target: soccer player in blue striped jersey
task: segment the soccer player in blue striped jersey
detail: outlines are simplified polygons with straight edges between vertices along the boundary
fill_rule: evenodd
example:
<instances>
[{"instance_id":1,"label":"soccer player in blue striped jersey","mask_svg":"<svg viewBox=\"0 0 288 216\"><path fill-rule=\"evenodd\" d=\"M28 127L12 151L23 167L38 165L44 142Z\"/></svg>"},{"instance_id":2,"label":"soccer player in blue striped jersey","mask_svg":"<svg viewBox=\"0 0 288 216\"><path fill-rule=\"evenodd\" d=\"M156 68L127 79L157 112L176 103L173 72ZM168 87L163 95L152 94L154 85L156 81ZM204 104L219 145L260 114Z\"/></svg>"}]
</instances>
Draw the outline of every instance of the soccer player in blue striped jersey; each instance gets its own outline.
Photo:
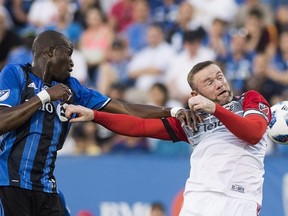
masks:
<instances>
[{"instance_id":1,"label":"soccer player in blue striped jersey","mask_svg":"<svg viewBox=\"0 0 288 216\"><path fill-rule=\"evenodd\" d=\"M137 104L129 104L114 100L96 91L87 88L81 85L78 80L70 76L73 66L71 58L73 47L71 42L61 33L54 31L45 31L38 35L33 44L33 60L32 65L7 65L0 74L0 133L1 137L0 148L0 215L11 216L44 216L48 215L59 216L64 214L59 197L55 178L53 173L58 150L61 149L71 125L65 115L63 107L68 104L82 105L88 108L106 111L108 112L129 114L147 118L157 118L170 116L170 108L166 108Z\"/></svg>"}]
</instances>

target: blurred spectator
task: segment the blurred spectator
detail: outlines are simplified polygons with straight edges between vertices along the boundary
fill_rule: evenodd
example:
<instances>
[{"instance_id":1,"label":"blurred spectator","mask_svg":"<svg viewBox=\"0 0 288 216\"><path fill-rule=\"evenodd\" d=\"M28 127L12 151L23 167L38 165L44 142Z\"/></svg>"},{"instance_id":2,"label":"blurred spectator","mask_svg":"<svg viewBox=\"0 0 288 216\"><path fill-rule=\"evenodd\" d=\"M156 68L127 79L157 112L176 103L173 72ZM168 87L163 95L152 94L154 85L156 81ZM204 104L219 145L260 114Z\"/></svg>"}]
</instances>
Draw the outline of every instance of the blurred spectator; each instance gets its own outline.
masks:
<instances>
[{"instance_id":1,"label":"blurred spectator","mask_svg":"<svg viewBox=\"0 0 288 216\"><path fill-rule=\"evenodd\" d=\"M172 45L174 49L178 52L182 51L183 45L183 36L185 31L196 30L202 33L204 38L206 34L205 30L204 30L200 24L193 19L194 15L194 11L192 6L189 2L185 1L183 1L180 5L178 11L175 24L171 28L169 31L166 36L168 42Z\"/></svg>"},{"instance_id":2,"label":"blurred spectator","mask_svg":"<svg viewBox=\"0 0 288 216\"><path fill-rule=\"evenodd\" d=\"M271 8L275 10L279 7L283 5L287 5L287 0L261 0L261 2L270 6Z\"/></svg>"},{"instance_id":3,"label":"blurred spectator","mask_svg":"<svg viewBox=\"0 0 288 216\"><path fill-rule=\"evenodd\" d=\"M246 89L249 90L255 90L262 94L264 97L268 99L266 95L267 95L266 91L270 91L270 87L265 84L268 80L267 75L265 75L269 72L270 62L269 56L265 54L256 54L253 59L252 66L252 74L249 78L246 83Z\"/></svg>"},{"instance_id":4,"label":"blurred spectator","mask_svg":"<svg viewBox=\"0 0 288 216\"><path fill-rule=\"evenodd\" d=\"M243 33L241 29L231 33L231 40L229 45L230 49L228 50L226 55L222 56L217 56L217 61L223 65L223 70L225 74L227 80L231 83L231 87L235 95L241 95L245 90L246 85L246 81L249 79L252 74L252 65L253 53L247 52L245 48L246 40L247 36L245 30Z\"/></svg>"},{"instance_id":5,"label":"blurred spectator","mask_svg":"<svg viewBox=\"0 0 288 216\"><path fill-rule=\"evenodd\" d=\"M195 11L194 12L195 16L194 17L195 21L199 23L204 27L207 32L211 26L213 20L217 17L222 19L229 23L232 22L233 19L237 11L238 7L234 0L200 0L202 1L196 0L186 0L191 3Z\"/></svg>"},{"instance_id":6,"label":"blurred spectator","mask_svg":"<svg viewBox=\"0 0 288 216\"><path fill-rule=\"evenodd\" d=\"M7 64L21 64L32 63L32 45L34 40L36 36L34 32L29 32L31 33L27 33L27 35L23 35L22 37L23 45L19 46L15 48L10 51L7 57Z\"/></svg>"},{"instance_id":7,"label":"blurred spectator","mask_svg":"<svg viewBox=\"0 0 288 216\"><path fill-rule=\"evenodd\" d=\"M283 31L279 36L279 42L278 49L276 53L272 58L270 67L268 73L266 73L266 76L270 79L265 83L266 89L266 93L265 98L273 104L277 102L274 102L280 100L277 98L282 98L282 100L288 100L287 95L288 87L287 89L288 79L288 31Z\"/></svg>"},{"instance_id":8,"label":"blurred spectator","mask_svg":"<svg viewBox=\"0 0 288 216\"><path fill-rule=\"evenodd\" d=\"M12 30L10 29L9 25L9 21L7 20L9 16L7 16L6 9L5 11L0 4L0 72L6 63L9 53L14 49L22 45L23 43L21 37Z\"/></svg>"},{"instance_id":9,"label":"blurred spectator","mask_svg":"<svg viewBox=\"0 0 288 216\"><path fill-rule=\"evenodd\" d=\"M83 53L78 50L79 49L74 48L72 56L72 58L74 65L73 69L71 73L71 76L76 77L79 81L79 82L88 86L89 84L88 68L86 59Z\"/></svg>"},{"instance_id":10,"label":"blurred spectator","mask_svg":"<svg viewBox=\"0 0 288 216\"><path fill-rule=\"evenodd\" d=\"M263 15L261 11L257 9L251 9L245 20L244 28L246 29L248 34L247 36L246 45L245 45L248 52L260 53L258 52L264 52L271 56L272 55L274 54L276 46L275 35L270 31L268 29L267 25L265 24Z\"/></svg>"},{"instance_id":11,"label":"blurred spectator","mask_svg":"<svg viewBox=\"0 0 288 216\"><path fill-rule=\"evenodd\" d=\"M127 91L128 88L126 86L119 82L115 82L110 85L110 88L108 92L109 97L110 97L117 100L122 101L126 101L125 99L125 95Z\"/></svg>"},{"instance_id":12,"label":"blurred spectator","mask_svg":"<svg viewBox=\"0 0 288 216\"><path fill-rule=\"evenodd\" d=\"M182 104L177 101L170 99L170 97L168 89L163 83L157 82L151 86L149 90L148 95L147 103L151 104L151 105L167 107L171 107L182 106L180 105Z\"/></svg>"},{"instance_id":13,"label":"blurred spectator","mask_svg":"<svg viewBox=\"0 0 288 216\"><path fill-rule=\"evenodd\" d=\"M12 18L13 22L15 26L15 31L17 32L21 32L21 30L25 28L28 24L28 13L32 4L35 0L28 0L30 1L24 0L9 0L11 1L6 1L6 6L9 11Z\"/></svg>"},{"instance_id":14,"label":"blurred spectator","mask_svg":"<svg viewBox=\"0 0 288 216\"><path fill-rule=\"evenodd\" d=\"M1 0L0 1L0 14L3 16L5 16L4 26L1 27L4 27L5 25L6 28L11 29L14 27L14 24L12 20L11 15L10 15L8 10L7 9L4 5L4 3L1 3Z\"/></svg>"},{"instance_id":15,"label":"blurred spectator","mask_svg":"<svg viewBox=\"0 0 288 216\"><path fill-rule=\"evenodd\" d=\"M62 155L60 156L67 155L76 155L75 151L76 147L76 142L72 134L74 129L73 130L74 125L72 125L70 132L68 134L62 149L57 152L58 157L59 156Z\"/></svg>"},{"instance_id":16,"label":"blurred spectator","mask_svg":"<svg viewBox=\"0 0 288 216\"><path fill-rule=\"evenodd\" d=\"M187 101L190 96L191 90L187 82L187 75L191 68L197 63L201 61L208 60L215 60L216 55L214 51L210 49L203 46L202 43L203 36L201 31L196 30L194 31L189 31L185 32L183 37L184 45L184 50L180 53L171 58L168 68L166 79L166 83L168 87L172 99L176 99L184 105L186 105Z\"/></svg>"},{"instance_id":17,"label":"blurred spectator","mask_svg":"<svg viewBox=\"0 0 288 216\"><path fill-rule=\"evenodd\" d=\"M96 142L97 126L95 123L91 122L86 122L84 123L78 123L74 125L72 132L72 137L74 138L75 142L75 154L95 155L99 155L101 153L101 149L98 145L97 140Z\"/></svg>"},{"instance_id":18,"label":"blurred spectator","mask_svg":"<svg viewBox=\"0 0 288 216\"><path fill-rule=\"evenodd\" d=\"M164 38L164 34L162 28L158 25L150 25L148 29L147 36L148 46L145 47L140 51L133 56L130 63L128 67L128 71L129 77L136 81L135 86L137 89L147 92L153 83L158 82L163 82L168 65L174 55L174 51L172 47L166 42Z\"/></svg>"},{"instance_id":19,"label":"blurred spectator","mask_svg":"<svg viewBox=\"0 0 288 216\"><path fill-rule=\"evenodd\" d=\"M133 3L132 18L132 22L124 29L126 30L122 32L123 38L127 39L128 44L130 52L133 54L138 52L147 45L147 41L146 37L148 29L150 23L149 10L149 6L145 0L136 0L134 4Z\"/></svg>"},{"instance_id":20,"label":"blurred spectator","mask_svg":"<svg viewBox=\"0 0 288 216\"><path fill-rule=\"evenodd\" d=\"M84 28L86 28L87 27L86 22L86 15L88 11L88 9L92 8L96 8L100 11L103 12L101 4L99 0L77 0L78 4L78 6L74 14L74 22L78 23Z\"/></svg>"},{"instance_id":21,"label":"blurred spectator","mask_svg":"<svg viewBox=\"0 0 288 216\"><path fill-rule=\"evenodd\" d=\"M108 15L111 10L113 6L118 0L98 0L104 13Z\"/></svg>"},{"instance_id":22,"label":"blurred spectator","mask_svg":"<svg viewBox=\"0 0 288 216\"><path fill-rule=\"evenodd\" d=\"M78 23L73 21L74 12L71 8L70 4L70 0L60 0L56 5L57 10L57 14L54 22L44 26L45 30L53 30L58 31L66 35L73 44L73 45L77 47L80 37L83 31L83 30L82 26Z\"/></svg>"},{"instance_id":23,"label":"blurred spectator","mask_svg":"<svg viewBox=\"0 0 288 216\"><path fill-rule=\"evenodd\" d=\"M109 22L113 29L117 32L123 32L133 21L133 12L134 8L133 3L134 5L135 0L117 0L112 6L109 15Z\"/></svg>"},{"instance_id":24,"label":"blurred spectator","mask_svg":"<svg viewBox=\"0 0 288 216\"><path fill-rule=\"evenodd\" d=\"M106 61L101 64L99 68L98 75L97 84L96 86L99 91L104 94L109 94L108 91L110 87L113 83L120 83L125 86L129 87L134 85L134 81L128 77L128 64L130 60L130 57L128 53L128 49L127 46L123 40L119 38L118 38L113 41L113 42L110 49L109 50L108 55Z\"/></svg>"},{"instance_id":25,"label":"blurred spectator","mask_svg":"<svg viewBox=\"0 0 288 216\"><path fill-rule=\"evenodd\" d=\"M165 35L169 32L170 32L174 25L175 25L176 19L178 13L178 9L179 1L175 0L171 0L151 1L151 0L149 1L150 5L151 19L155 22L159 24L160 24L164 31ZM154 6L152 2L156 2Z\"/></svg>"},{"instance_id":26,"label":"blurred spectator","mask_svg":"<svg viewBox=\"0 0 288 216\"><path fill-rule=\"evenodd\" d=\"M43 31L43 27L47 25L55 23L55 22L57 18L57 8L56 4L62 0L37 0L33 2L28 13L28 20L31 25L35 26L36 29L40 31Z\"/></svg>"},{"instance_id":27,"label":"blurred spectator","mask_svg":"<svg viewBox=\"0 0 288 216\"><path fill-rule=\"evenodd\" d=\"M89 8L86 15L86 19L87 27L81 36L79 46L79 50L85 55L88 65L88 69L90 81L92 85L96 85L95 84L97 77L97 72L99 64L103 62L106 58L107 50L111 45L114 37L114 33L105 21L104 16L100 10L96 8Z\"/></svg>"},{"instance_id":28,"label":"blurred spectator","mask_svg":"<svg viewBox=\"0 0 288 216\"><path fill-rule=\"evenodd\" d=\"M212 25L208 32L208 33L205 39L204 40L204 44L215 51L216 54L222 56L226 55L227 51L228 51L227 48L228 46L229 48L230 38L228 31L228 25L229 25L226 21L216 17L212 22Z\"/></svg>"},{"instance_id":29,"label":"blurred spectator","mask_svg":"<svg viewBox=\"0 0 288 216\"><path fill-rule=\"evenodd\" d=\"M151 208L150 215L148 216L164 216L166 215L164 205L160 202L154 202L151 204Z\"/></svg>"},{"instance_id":30,"label":"blurred spectator","mask_svg":"<svg viewBox=\"0 0 288 216\"><path fill-rule=\"evenodd\" d=\"M277 31L278 35L282 33L283 31L287 31L288 29L288 5L281 5L275 12L275 24Z\"/></svg>"},{"instance_id":31,"label":"blurred spectator","mask_svg":"<svg viewBox=\"0 0 288 216\"><path fill-rule=\"evenodd\" d=\"M260 11L263 15L264 23L267 25L271 25L273 22L273 13L272 9L268 5L264 3L260 0L245 0L245 3L241 5L238 9L236 14L233 20L232 25L233 28L241 28L244 26L247 16L249 16L250 11L255 9Z\"/></svg>"}]
</instances>

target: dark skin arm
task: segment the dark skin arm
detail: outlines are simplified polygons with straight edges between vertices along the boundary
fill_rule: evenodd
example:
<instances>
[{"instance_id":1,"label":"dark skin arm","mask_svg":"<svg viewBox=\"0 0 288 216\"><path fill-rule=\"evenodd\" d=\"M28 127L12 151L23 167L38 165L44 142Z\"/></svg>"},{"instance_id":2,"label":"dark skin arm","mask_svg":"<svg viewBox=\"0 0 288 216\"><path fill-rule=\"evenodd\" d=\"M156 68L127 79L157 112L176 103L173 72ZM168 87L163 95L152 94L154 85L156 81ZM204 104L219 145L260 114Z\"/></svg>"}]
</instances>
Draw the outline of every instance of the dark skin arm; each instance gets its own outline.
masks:
<instances>
[{"instance_id":1,"label":"dark skin arm","mask_svg":"<svg viewBox=\"0 0 288 216\"><path fill-rule=\"evenodd\" d=\"M189 109L181 109L176 113L176 117L180 122L182 127L186 125L191 129L198 131L198 127L197 124L199 123L203 123L203 117L198 113Z\"/></svg>"},{"instance_id":2,"label":"dark skin arm","mask_svg":"<svg viewBox=\"0 0 288 216\"><path fill-rule=\"evenodd\" d=\"M138 104L123 103L123 102L115 100L112 99L101 111L109 112L112 113L116 113L127 114L136 116L144 118L155 118L170 117L170 112L171 108L165 107L159 107L150 105Z\"/></svg>"},{"instance_id":3,"label":"dark skin arm","mask_svg":"<svg viewBox=\"0 0 288 216\"><path fill-rule=\"evenodd\" d=\"M8 131L16 129L29 120L34 113L37 112L42 105L42 103L38 96L33 96L29 101L25 102L24 103L14 107L0 107L0 117L1 121L0 128L0 135L2 135ZM50 95L51 101L60 100L64 101L63 102L67 101L70 95L70 92L68 87L62 84L58 84L48 89L47 90L48 94Z\"/></svg>"},{"instance_id":4,"label":"dark skin arm","mask_svg":"<svg viewBox=\"0 0 288 216\"><path fill-rule=\"evenodd\" d=\"M35 96L28 101L18 106L12 107L0 107L0 117L1 121L0 128L0 135L2 135L7 132L11 130L16 129L21 125L29 120L34 113L42 106L42 102L40 100L37 96Z\"/></svg>"},{"instance_id":5,"label":"dark skin arm","mask_svg":"<svg viewBox=\"0 0 288 216\"><path fill-rule=\"evenodd\" d=\"M182 127L184 127L186 125L191 129L195 131L198 131L198 127L197 125L198 123L202 123L204 122L203 118L199 112L195 112L194 110L188 109L184 109L184 108L180 110L176 113L176 117L180 122ZM197 93L193 91L192 91L191 95L192 97L197 96Z\"/></svg>"}]
</instances>

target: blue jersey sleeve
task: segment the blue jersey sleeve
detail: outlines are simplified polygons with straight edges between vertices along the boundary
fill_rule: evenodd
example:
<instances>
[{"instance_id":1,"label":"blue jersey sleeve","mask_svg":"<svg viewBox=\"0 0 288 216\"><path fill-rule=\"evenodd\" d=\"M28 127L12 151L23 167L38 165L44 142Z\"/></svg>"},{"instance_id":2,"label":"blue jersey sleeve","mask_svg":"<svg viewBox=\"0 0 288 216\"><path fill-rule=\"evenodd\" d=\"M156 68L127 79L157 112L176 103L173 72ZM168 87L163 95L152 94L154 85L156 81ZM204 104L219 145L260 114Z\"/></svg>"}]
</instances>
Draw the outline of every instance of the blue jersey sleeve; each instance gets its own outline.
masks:
<instances>
[{"instance_id":1,"label":"blue jersey sleeve","mask_svg":"<svg viewBox=\"0 0 288 216\"><path fill-rule=\"evenodd\" d=\"M73 90L76 98L75 103L75 104L84 106L88 108L95 109L99 110L107 105L111 99L108 97L95 90L90 89L80 84L80 82L76 79L72 77L70 78L69 78L68 82L70 86Z\"/></svg>"},{"instance_id":2,"label":"blue jersey sleeve","mask_svg":"<svg viewBox=\"0 0 288 216\"><path fill-rule=\"evenodd\" d=\"M24 74L20 65L12 64L8 64L10 65L5 66L1 72L0 75L0 106L6 106L10 107L15 106L20 104L21 100L21 93L23 89L25 86L25 82L26 80Z\"/></svg>"}]
</instances>

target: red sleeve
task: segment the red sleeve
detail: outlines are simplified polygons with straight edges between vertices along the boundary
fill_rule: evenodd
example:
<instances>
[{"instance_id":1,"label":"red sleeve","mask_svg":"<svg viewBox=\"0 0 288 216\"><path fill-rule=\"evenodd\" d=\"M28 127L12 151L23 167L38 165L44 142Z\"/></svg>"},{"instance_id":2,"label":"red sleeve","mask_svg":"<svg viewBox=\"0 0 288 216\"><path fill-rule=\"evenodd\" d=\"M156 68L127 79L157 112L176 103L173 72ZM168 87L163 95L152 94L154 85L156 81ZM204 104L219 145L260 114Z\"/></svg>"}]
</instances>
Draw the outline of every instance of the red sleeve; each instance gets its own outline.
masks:
<instances>
[{"instance_id":1,"label":"red sleeve","mask_svg":"<svg viewBox=\"0 0 288 216\"><path fill-rule=\"evenodd\" d=\"M166 129L163 124L161 119L146 119L124 114L116 114L101 112L94 110L94 122L97 123L114 132L123 135L137 137L148 137L166 140L171 140L171 139Z\"/></svg>"},{"instance_id":2,"label":"red sleeve","mask_svg":"<svg viewBox=\"0 0 288 216\"><path fill-rule=\"evenodd\" d=\"M271 114L270 110L269 105L265 99L261 95L254 91L250 91L244 96L243 107L244 113L244 117L238 115L225 108L218 104L216 104L216 109L214 114L226 127L230 131L236 136L242 140L248 143L252 144L256 144L260 141L264 134L267 128L268 123L271 118Z\"/></svg>"},{"instance_id":3,"label":"red sleeve","mask_svg":"<svg viewBox=\"0 0 288 216\"><path fill-rule=\"evenodd\" d=\"M170 117L162 119L164 125L170 137L173 142L182 141L188 142L189 143L188 139L182 127L181 128L181 123L174 117Z\"/></svg>"},{"instance_id":4,"label":"red sleeve","mask_svg":"<svg viewBox=\"0 0 288 216\"><path fill-rule=\"evenodd\" d=\"M251 90L243 94L244 100L243 99L243 104L244 116L246 116L252 114L257 114L261 115L265 118L267 122L270 122L271 118L271 112L269 103L266 100L262 95L257 92L253 90Z\"/></svg>"}]
</instances>

